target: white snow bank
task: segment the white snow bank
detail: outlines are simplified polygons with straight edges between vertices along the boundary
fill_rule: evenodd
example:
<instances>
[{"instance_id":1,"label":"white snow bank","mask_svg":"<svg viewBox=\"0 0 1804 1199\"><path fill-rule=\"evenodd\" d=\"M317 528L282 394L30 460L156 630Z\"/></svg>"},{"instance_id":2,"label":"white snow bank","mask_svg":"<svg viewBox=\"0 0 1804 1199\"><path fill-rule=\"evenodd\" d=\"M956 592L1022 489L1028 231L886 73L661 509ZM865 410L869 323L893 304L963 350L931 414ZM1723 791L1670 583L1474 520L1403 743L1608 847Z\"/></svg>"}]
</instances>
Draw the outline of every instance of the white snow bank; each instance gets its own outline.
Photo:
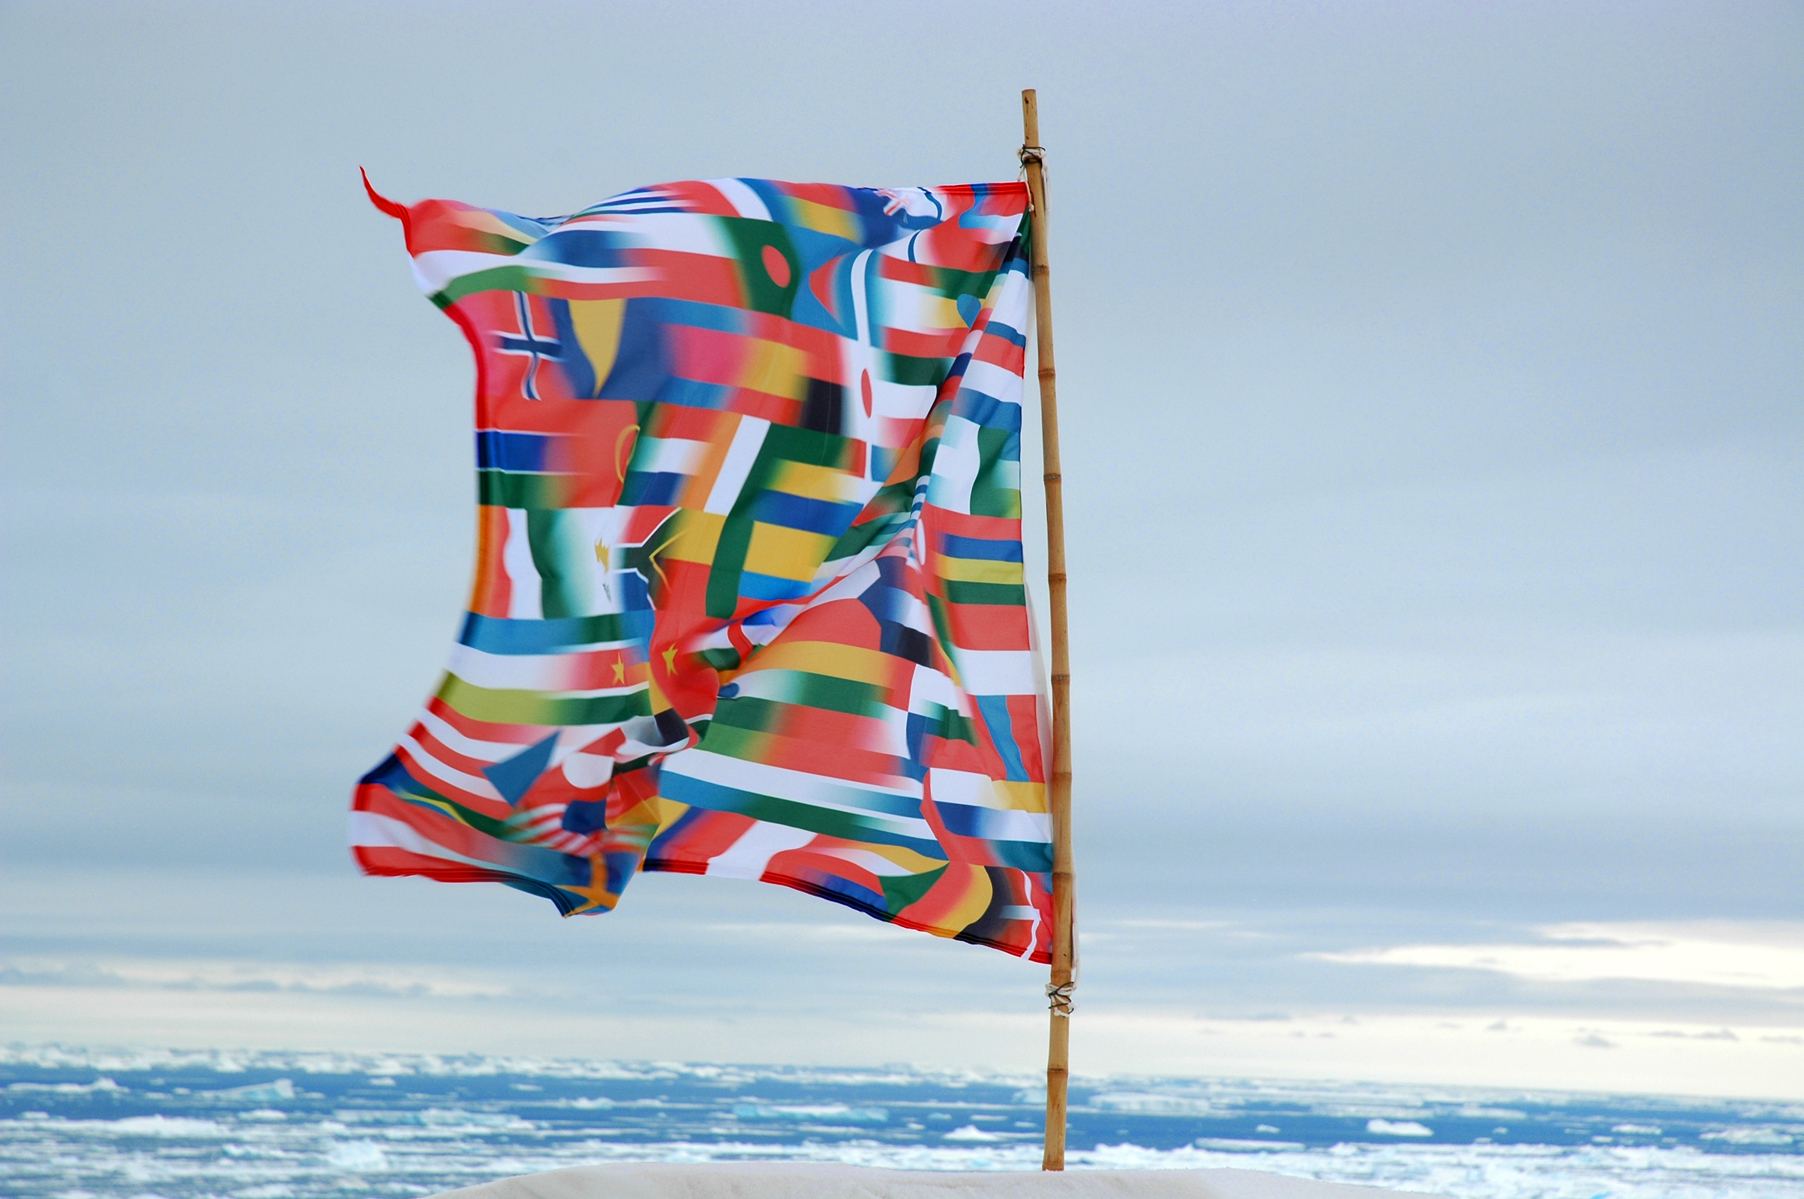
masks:
<instances>
[{"instance_id":1,"label":"white snow bank","mask_svg":"<svg viewBox=\"0 0 1804 1199\"><path fill-rule=\"evenodd\" d=\"M1396 1192L1233 1169L1163 1170L1087 1170L1060 1172L944 1172L878 1169L831 1164L761 1162L687 1165L651 1163L575 1167L510 1178L448 1193L458 1199L1106 1199L1372 1199Z\"/></svg>"}]
</instances>

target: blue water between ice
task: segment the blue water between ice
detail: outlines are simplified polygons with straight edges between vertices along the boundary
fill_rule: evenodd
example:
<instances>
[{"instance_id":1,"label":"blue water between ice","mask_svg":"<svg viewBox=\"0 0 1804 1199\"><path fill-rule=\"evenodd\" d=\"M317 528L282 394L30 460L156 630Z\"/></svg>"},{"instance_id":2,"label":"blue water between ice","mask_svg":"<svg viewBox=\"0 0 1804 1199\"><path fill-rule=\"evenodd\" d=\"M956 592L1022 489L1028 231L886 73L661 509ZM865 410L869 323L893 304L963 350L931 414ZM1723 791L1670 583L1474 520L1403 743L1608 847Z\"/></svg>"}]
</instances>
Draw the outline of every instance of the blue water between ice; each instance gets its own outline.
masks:
<instances>
[{"instance_id":1,"label":"blue water between ice","mask_svg":"<svg viewBox=\"0 0 1804 1199\"><path fill-rule=\"evenodd\" d=\"M431 1194L524 1172L612 1161L826 1161L920 1169L1034 1169L1039 1162L1043 1100L1032 1078L894 1067L866 1070L407 1055L102 1051L17 1047L0 1050L0 1194L23 1197L157 1199L278 1199ZM1804 1199L1804 1104L1372 1084L1120 1077L1074 1081L1069 1136L1071 1168L1231 1167L1485 1199Z\"/></svg>"}]
</instances>

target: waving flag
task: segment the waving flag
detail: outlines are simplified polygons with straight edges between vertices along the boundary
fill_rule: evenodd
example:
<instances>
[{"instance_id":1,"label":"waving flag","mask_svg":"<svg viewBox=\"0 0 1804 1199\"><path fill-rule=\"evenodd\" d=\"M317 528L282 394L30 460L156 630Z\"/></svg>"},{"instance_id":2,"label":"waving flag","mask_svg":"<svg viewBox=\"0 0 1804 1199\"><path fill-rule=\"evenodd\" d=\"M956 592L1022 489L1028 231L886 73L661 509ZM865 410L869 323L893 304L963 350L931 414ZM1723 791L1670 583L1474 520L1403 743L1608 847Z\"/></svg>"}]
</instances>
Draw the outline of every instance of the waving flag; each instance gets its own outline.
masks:
<instances>
[{"instance_id":1,"label":"waving flag","mask_svg":"<svg viewBox=\"0 0 1804 1199\"><path fill-rule=\"evenodd\" d=\"M437 199L405 207L369 192L378 207L403 221L417 281L464 331L476 354L477 568L467 614L441 683L396 747L356 788L353 851L366 873L500 882L548 897L566 914L611 910L638 869L721 875L784 884L913 928L1048 961L1051 857L1038 669L1023 583L1019 481L1022 375L1028 302L1025 185L1012 183L887 190L732 179L662 185L624 194L567 217L529 218Z\"/></svg>"}]
</instances>

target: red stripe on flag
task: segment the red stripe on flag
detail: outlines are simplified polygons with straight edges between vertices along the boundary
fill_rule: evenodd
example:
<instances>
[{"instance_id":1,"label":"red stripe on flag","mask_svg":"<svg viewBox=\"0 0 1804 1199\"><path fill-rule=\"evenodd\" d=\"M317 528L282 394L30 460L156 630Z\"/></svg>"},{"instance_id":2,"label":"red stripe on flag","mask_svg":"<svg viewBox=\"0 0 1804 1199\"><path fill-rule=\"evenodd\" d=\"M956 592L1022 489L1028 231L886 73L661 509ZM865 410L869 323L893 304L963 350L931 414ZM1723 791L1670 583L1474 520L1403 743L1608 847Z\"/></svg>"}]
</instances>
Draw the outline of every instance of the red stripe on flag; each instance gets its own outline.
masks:
<instances>
[{"instance_id":1,"label":"red stripe on flag","mask_svg":"<svg viewBox=\"0 0 1804 1199\"><path fill-rule=\"evenodd\" d=\"M435 695L426 702L426 709L464 735L476 740L498 741L518 744L523 748L540 742L552 731L543 726L485 722L463 715Z\"/></svg>"},{"instance_id":2,"label":"red stripe on flag","mask_svg":"<svg viewBox=\"0 0 1804 1199\"><path fill-rule=\"evenodd\" d=\"M700 814L677 831L662 834L655 841L642 869L704 874L711 860L726 852L758 821L740 814L689 809Z\"/></svg>"},{"instance_id":3,"label":"red stripe on flag","mask_svg":"<svg viewBox=\"0 0 1804 1199\"><path fill-rule=\"evenodd\" d=\"M1047 778L1041 751L1039 712L1039 697L1034 695L1012 695L1005 698L1016 745L1022 757L1024 767L1031 781L1045 782Z\"/></svg>"},{"instance_id":4,"label":"red stripe on flag","mask_svg":"<svg viewBox=\"0 0 1804 1199\"><path fill-rule=\"evenodd\" d=\"M777 183L778 188L786 195L824 206L850 212L857 212L857 203L853 198L849 189L841 185L797 183Z\"/></svg>"},{"instance_id":5,"label":"red stripe on flag","mask_svg":"<svg viewBox=\"0 0 1804 1199\"><path fill-rule=\"evenodd\" d=\"M717 188L704 182L692 181L660 185L649 190L672 197L691 211L708 215L734 217L739 215L736 208L727 200Z\"/></svg>"},{"instance_id":6,"label":"red stripe on flag","mask_svg":"<svg viewBox=\"0 0 1804 1199\"><path fill-rule=\"evenodd\" d=\"M1023 651L1031 648L1026 607L1007 605L980 605L945 603L944 609L954 645L960 648L974 650L1006 650Z\"/></svg>"},{"instance_id":7,"label":"red stripe on flag","mask_svg":"<svg viewBox=\"0 0 1804 1199\"><path fill-rule=\"evenodd\" d=\"M880 331L883 350L905 356L923 358L951 358L958 354L970 330L964 328L919 332L884 326Z\"/></svg>"},{"instance_id":8,"label":"red stripe on flag","mask_svg":"<svg viewBox=\"0 0 1804 1199\"><path fill-rule=\"evenodd\" d=\"M986 335L979 342L973 354L974 360L992 364L1018 375L1024 373L1025 359L1025 347L1016 344L1007 338L995 335Z\"/></svg>"}]
</instances>

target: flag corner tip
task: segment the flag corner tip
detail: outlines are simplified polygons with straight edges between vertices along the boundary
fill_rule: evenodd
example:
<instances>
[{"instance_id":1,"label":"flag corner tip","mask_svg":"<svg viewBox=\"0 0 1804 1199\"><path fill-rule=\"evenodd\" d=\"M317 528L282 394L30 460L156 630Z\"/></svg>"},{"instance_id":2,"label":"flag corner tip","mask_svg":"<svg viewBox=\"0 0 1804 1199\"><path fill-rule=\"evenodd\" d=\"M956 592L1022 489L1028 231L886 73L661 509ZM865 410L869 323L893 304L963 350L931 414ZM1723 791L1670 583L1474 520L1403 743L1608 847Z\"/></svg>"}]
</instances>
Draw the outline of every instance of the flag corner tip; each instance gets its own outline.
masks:
<instances>
[{"instance_id":1,"label":"flag corner tip","mask_svg":"<svg viewBox=\"0 0 1804 1199\"><path fill-rule=\"evenodd\" d=\"M380 194L374 187L365 168L360 164L358 168L363 186L372 204L380 211L393 218L406 220L407 207Z\"/></svg>"}]
</instances>

